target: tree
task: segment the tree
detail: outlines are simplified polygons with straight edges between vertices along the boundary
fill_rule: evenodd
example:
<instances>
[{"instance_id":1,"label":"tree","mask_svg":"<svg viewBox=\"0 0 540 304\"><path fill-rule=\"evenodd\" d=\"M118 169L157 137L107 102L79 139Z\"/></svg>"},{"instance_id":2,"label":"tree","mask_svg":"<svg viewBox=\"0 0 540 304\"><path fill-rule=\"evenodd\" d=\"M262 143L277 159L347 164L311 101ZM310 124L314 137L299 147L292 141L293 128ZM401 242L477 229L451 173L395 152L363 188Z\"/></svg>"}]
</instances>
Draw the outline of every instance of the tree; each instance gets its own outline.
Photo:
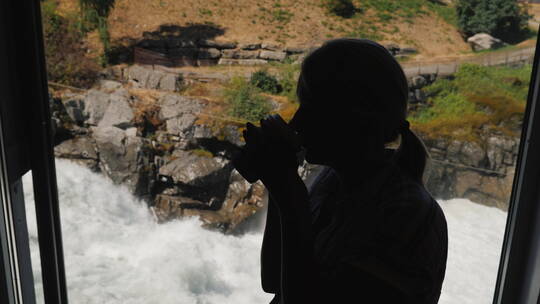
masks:
<instances>
[{"instance_id":1,"label":"tree","mask_svg":"<svg viewBox=\"0 0 540 304\"><path fill-rule=\"evenodd\" d=\"M484 32L509 42L514 42L521 39L528 30L527 24L530 17L525 6L521 6L516 0L458 0L456 6L458 18L458 24L463 34L467 37L471 36L477 33Z\"/></svg>"},{"instance_id":2,"label":"tree","mask_svg":"<svg viewBox=\"0 0 540 304\"><path fill-rule=\"evenodd\" d=\"M352 2L352 0L324 0L323 4L330 13L346 18L350 18L351 17L355 14L356 10L355 6Z\"/></svg>"}]
</instances>

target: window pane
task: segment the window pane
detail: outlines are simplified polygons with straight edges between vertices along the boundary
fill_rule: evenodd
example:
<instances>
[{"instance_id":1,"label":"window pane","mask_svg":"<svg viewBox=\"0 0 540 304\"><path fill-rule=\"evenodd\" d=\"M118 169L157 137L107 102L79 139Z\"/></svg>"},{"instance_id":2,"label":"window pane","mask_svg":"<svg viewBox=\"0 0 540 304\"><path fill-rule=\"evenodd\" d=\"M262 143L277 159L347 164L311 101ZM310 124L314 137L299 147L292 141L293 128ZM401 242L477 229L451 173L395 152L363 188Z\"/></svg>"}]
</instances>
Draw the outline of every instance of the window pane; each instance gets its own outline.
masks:
<instances>
[{"instance_id":1,"label":"window pane","mask_svg":"<svg viewBox=\"0 0 540 304\"><path fill-rule=\"evenodd\" d=\"M526 26L536 24L517 8L513 21L500 28L483 21L504 15L498 8L487 10L471 7L475 17L460 16L458 5L467 1L377 0L303 0L215 2L187 1L101 1L100 7L80 6L78 1L41 1L55 137L55 148L69 297L71 301L85 303L265 303L272 297L261 290L259 260L266 206L264 188L260 182L250 184L232 167L231 156L244 143L241 134L246 121L256 122L269 113L278 113L288 122L299 107L296 86L302 59L326 40L342 37L367 38L381 43L398 59L409 81L409 119L412 129L424 140L432 159L425 174L426 186L444 210L448 224L449 246L447 269L440 303L490 303L493 295L517 153L537 34ZM320 168L304 163L300 170L303 178L311 181ZM528 11L537 19L538 4L531 4Z\"/></svg>"},{"instance_id":2,"label":"window pane","mask_svg":"<svg viewBox=\"0 0 540 304\"><path fill-rule=\"evenodd\" d=\"M32 268L36 298L36 304L44 303L43 288L42 281L40 248L39 248L37 228L36 213L33 191L32 175L32 171L29 171L23 175L22 180L24 195L26 218L28 230L28 234L30 245L31 264Z\"/></svg>"}]
</instances>

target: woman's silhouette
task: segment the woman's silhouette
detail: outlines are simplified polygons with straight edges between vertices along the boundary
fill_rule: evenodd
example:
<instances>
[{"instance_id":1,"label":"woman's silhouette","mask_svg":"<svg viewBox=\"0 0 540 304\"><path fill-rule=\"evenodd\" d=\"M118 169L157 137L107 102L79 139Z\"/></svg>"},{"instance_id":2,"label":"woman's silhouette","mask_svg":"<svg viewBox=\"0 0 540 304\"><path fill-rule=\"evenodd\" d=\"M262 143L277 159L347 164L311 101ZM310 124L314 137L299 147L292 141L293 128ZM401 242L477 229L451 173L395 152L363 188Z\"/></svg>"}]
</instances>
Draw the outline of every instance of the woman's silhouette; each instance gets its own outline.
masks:
<instances>
[{"instance_id":1,"label":"woman's silhouette","mask_svg":"<svg viewBox=\"0 0 540 304\"><path fill-rule=\"evenodd\" d=\"M438 302L445 271L447 251L447 229L444 214L437 203L424 188L422 179L427 157L426 149L418 137L410 130L406 119L408 91L406 78L399 64L384 47L372 41L360 39L337 39L328 42L308 55L303 62L297 89L300 106L288 126L278 115L261 120L261 129L249 124L244 134L247 149L256 157L253 167L269 192L268 212L261 256L262 284L264 291L276 294L272 303L290 304L295 303L406 303L425 304ZM304 148L306 162L325 166L308 191L297 172L295 142ZM399 142L399 149L387 149L388 144Z\"/></svg>"}]
</instances>

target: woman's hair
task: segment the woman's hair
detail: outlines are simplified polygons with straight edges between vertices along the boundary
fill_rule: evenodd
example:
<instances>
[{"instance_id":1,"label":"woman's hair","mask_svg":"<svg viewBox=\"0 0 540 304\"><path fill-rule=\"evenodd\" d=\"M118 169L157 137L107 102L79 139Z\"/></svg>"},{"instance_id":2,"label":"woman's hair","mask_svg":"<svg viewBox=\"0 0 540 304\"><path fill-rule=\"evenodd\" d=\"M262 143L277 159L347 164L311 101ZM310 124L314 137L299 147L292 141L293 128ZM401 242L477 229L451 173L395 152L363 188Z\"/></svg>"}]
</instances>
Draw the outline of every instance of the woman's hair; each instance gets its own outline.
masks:
<instances>
[{"instance_id":1,"label":"woman's hair","mask_svg":"<svg viewBox=\"0 0 540 304\"><path fill-rule=\"evenodd\" d=\"M303 61L297 88L297 94L301 103L316 107L325 111L334 109L344 113L371 113L384 125L384 143L393 142L401 133L401 144L396 155L398 165L421 183L428 155L426 148L420 139L409 129L407 119L408 83L405 75L400 65L388 51L381 45L370 40L341 38L329 41L309 54Z\"/></svg>"}]
</instances>

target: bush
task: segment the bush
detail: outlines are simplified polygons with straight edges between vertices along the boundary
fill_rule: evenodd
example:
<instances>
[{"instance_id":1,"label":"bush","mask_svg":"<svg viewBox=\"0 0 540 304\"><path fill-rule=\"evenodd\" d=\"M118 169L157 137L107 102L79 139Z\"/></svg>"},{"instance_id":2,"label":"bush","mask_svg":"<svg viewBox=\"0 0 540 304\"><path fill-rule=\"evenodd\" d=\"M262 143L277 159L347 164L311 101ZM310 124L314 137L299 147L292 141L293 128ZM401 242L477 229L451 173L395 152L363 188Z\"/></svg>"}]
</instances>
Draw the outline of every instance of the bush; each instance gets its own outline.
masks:
<instances>
[{"instance_id":1,"label":"bush","mask_svg":"<svg viewBox=\"0 0 540 304\"><path fill-rule=\"evenodd\" d=\"M509 42L516 42L523 38L529 32L527 24L531 17L528 13L525 7L520 5L516 0L458 0L456 7L458 19L458 25L463 34L468 37L478 33L484 32Z\"/></svg>"},{"instance_id":2,"label":"bush","mask_svg":"<svg viewBox=\"0 0 540 304\"><path fill-rule=\"evenodd\" d=\"M470 64L465 64L460 67L453 79L439 79L424 89L426 93L430 97L428 101L429 105L411 113L410 119L416 129L428 137L434 138L441 137L450 137L465 140L476 140L481 137L484 129L497 129L510 135L518 129L515 118L522 117L525 107L532 67L527 65L520 68L498 67L488 67Z\"/></svg>"},{"instance_id":3,"label":"bush","mask_svg":"<svg viewBox=\"0 0 540 304\"><path fill-rule=\"evenodd\" d=\"M255 122L263 118L269 114L271 109L271 106L266 98L258 93L259 89L247 82L243 77L234 77L229 84L229 86L225 91L225 99L229 107L229 115L246 120Z\"/></svg>"},{"instance_id":4,"label":"bush","mask_svg":"<svg viewBox=\"0 0 540 304\"><path fill-rule=\"evenodd\" d=\"M296 93L298 76L300 71L300 65L296 64L287 64L282 66L280 70L279 77L279 82L282 89L281 95L286 96L290 101L297 102L298 100Z\"/></svg>"},{"instance_id":5,"label":"bush","mask_svg":"<svg viewBox=\"0 0 540 304\"><path fill-rule=\"evenodd\" d=\"M351 0L324 0L323 6L331 13L341 17L347 18L351 17L355 14L356 10L356 9Z\"/></svg>"},{"instance_id":6,"label":"bush","mask_svg":"<svg viewBox=\"0 0 540 304\"><path fill-rule=\"evenodd\" d=\"M260 89L265 92L273 94L279 94L282 90L281 86L277 79L273 75L269 74L266 70L259 70L251 75L250 84Z\"/></svg>"},{"instance_id":7,"label":"bush","mask_svg":"<svg viewBox=\"0 0 540 304\"><path fill-rule=\"evenodd\" d=\"M48 79L51 81L82 88L89 88L96 81L99 71L99 65L93 59L86 57L86 49L81 47L83 38L76 25L77 21L61 16L56 13L56 4L52 1L46 1L42 3L42 13L44 42Z\"/></svg>"}]
</instances>

